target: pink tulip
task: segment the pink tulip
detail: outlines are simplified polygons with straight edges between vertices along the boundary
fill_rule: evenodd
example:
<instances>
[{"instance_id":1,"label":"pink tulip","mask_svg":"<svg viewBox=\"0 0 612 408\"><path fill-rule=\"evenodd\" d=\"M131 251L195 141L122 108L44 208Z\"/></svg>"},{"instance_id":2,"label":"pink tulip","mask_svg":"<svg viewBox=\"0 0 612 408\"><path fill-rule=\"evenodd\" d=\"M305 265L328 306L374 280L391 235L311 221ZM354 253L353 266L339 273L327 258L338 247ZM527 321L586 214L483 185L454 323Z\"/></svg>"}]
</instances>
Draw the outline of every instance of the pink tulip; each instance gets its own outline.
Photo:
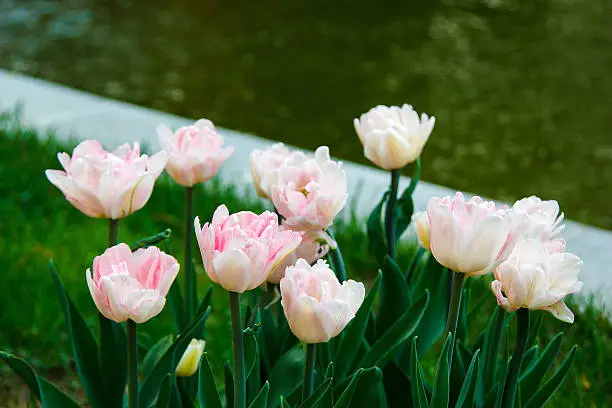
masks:
<instances>
[{"instance_id":1,"label":"pink tulip","mask_svg":"<svg viewBox=\"0 0 612 408\"><path fill-rule=\"evenodd\" d=\"M511 211L506 207L496 208L495 203L491 201L485 201L478 197L474 197L466 201L462 193L458 192L454 197L430 198L427 208L430 230L429 238L431 251L436 260L442 265L454 271L473 276L483 275L490 272L510 255L516 243L518 235Z\"/></svg>"},{"instance_id":2,"label":"pink tulip","mask_svg":"<svg viewBox=\"0 0 612 408\"><path fill-rule=\"evenodd\" d=\"M118 322L122 322L129 319L137 323L143 323L160 313L165 304L165 298L179 270L179 265L175 259L154 247L139 249L132 253L128 245L121 243L106 250L102 255L95 257L93 264L93 274L89 268L86 273L87 283L92 297L99 311L108 319Z\"/></svg>"},{"instance_id":3,"label":"pink tulip","mask_svg":"<svg viewBox=\"0 0 612 408\"><path fill-rule=\"evenodd\" d=\"M46 170L46 175L50 182L60 189L70 203L79 210L90 217L99 218L119 219L125 217L142 208L150 198L155 181L162 171L166 163L166 153L160 152L150 157L141 154L137 142L132 149L127 143L119 147L112 153L105 151L99 142L94 140L86 140L78 145L73 151L72 158L66 153L59 153L58 158L65 171L53 170Z\"/></svg>"},{"instance_id":4,"label":"pink tulip","mask_svg":"<svg viewBox=\"0 0 612 408\"><path fill-rule=\"evenodd\" d=\"M239 293L256 288L265 282L271 272L292 252L297 248L301 241L301 237L299 233L288 230L280 230L277 215L271 212L267 211L260 215L247 211L238 212L230 215L226 207L222 205L216 209L211 223L206 223L202 228L197 216L194 223L196 234L206 272L212 281L221 285L226 290Z\"/></svg>"},{"instance_id":5,"label":"pink tulip","mask_svg":"<svg viewBox=\"0 0 612 408\"><path fill-rule=\"evenodd\" d=\"M548 248L540 239L527 239L518 244L508 259L499 265L494 272L495 279L491 286L499 305L509 312L522 308L548 311L558 319L568 323L573 323L574 315L564 302L564 297L581 289L583 283L577 279L582 263L579 257L571 253Z\"/></svg>"},{"instance_id":6,"label":"pink tulip","mask_svg":"<svg viewBox=\"0 0 612 408\"><path fill-rule=\"evenodd\" d=\"M295 266L288 267L284 277L280 282L282 300L281 301L286 318L293 333L304 343L317 343L326 342L339 334L354 317L364 299L365 289L363 284L352 280L347 280L341 285L334 273L324 261L320 259L313 267L304 259L299 259Z\"/></svg>"},{"instance_id":7,"label":"pink tulip","mask_svg":"<svg viewBox=\"0 0 612 408\"><path fill-rule=\"evenodd\" d=\"M233 152L233 147L223 148L224 139L216 130L212 122L202 118L190 126L180 128L173 133L170 128L164 125L159 125L157 131L162 149L168 154L167 172L178 184L189 187L213 178L218 172L222 164Z\"/></svg>"},{"instance_id":8,"label":"pink tulip","mask_svg":"<svg viewBox=\"0 0 612 408\"><path fill-rule=\"evenodd\" d=\"M302 152L292 152L282 143L275 143L269 148L262 150L257 149L252 152L250 156L250 165L254 184L257 194L263 198L269 198L271 185L275 183L279 169L288 159L292 155L299 154L305 156Z\"/></svg>"},{"instance_id":9,"label":"pink tulip","mask_svg":"<svg viewBox=\"0 0 612 408\"><path fill-rule=\"evenodd\" d=\"M346 204L347 198L347 182L346 175L342 168L342 163L331 160L328 147L322 146L317 149L313 158L307 158L303 155L292 156L279 170L276 181L271 187L271 198L279 213L286 218L286 224L291 228L297 230L306 230L327 229L333 222L334 218Z\"/></svg>"},{"instance_id":10,"label":"pink tulip","mask_svg":"<svg viewBox=\"0 0 612 408\"><path fill-rule=\"evenodd\" d=\"M329 252L330 247L335 248L336 244L326 232L322 230L308 231L302 233L302 241L295 251L285 258L274 270L269 276L267 282L278 284L285 273L287 267L295 265L296 261L301 258L312 264L319 259L325 256Z\"/></svg>"}]
</instances>

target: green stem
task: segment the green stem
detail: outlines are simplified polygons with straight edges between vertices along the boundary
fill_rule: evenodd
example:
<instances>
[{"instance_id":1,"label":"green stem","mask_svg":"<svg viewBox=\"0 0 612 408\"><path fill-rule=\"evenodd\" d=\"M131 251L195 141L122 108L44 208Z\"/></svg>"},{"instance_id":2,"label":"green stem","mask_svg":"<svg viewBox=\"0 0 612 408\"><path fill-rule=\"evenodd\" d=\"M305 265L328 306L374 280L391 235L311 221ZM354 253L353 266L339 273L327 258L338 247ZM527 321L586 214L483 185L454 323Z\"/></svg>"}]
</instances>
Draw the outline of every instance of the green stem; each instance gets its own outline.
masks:
<instances>
[{"instance_id":1,"label":"green stem","mask_svg":"<svg viewBox=\"0 0 612 408\"><path fill-rule=\"evenodd\" d=\"M127 352L128 364L128 408L138 408L139 402L138 368L138 353L136 331L136 324L133 320L128 320L127 325L128 348Z\"/></svg>"},{"instance_id":2,"label":"green stem","mask_svg":"<svg viewBox=\"0 0 612 408\"><path fill-rule=\"evenodd\" d=\"M110 219L109 222L109 230L108 247L111 247L118 244L119 242L118 236L119 234L119 219Z\"/></svg>"},{"instance_id":3,"label":"green stem","mask_svg":"<svg viewBox=\"0 0 612 408\"><path fill-rule=\"evenodd\" d=\"M390 195L386 206L385 223L385 228L388 251L390 258L395 259L396 253L396 244L395 221L395 208L397 200L398 189L400 176L400 169L395 169L391 171Z\"/></svg>"},{"instance_id":4,"label":"green stem","mask_svg":"<svg viewBox=\"0 0 612 408\"><path fill-rule=\"evenodd\" d=\"M453 276L453 279L451 295L445 334L451 333L453 337L453 342L455 341L457 328L459 311L461 304L461 300L465 275L462 273L452 272ZM454 346L450 349L451 357L451 363L452 361L452 355L454 350Z\"/></svg>"},{"instance_id":5,"label":"green stem","mask_svg":"<svg viewBox=\"0 0 612 408\"><path fill-rule=\"evenodd\" d=\"M342 283L347 280L347 275L342 253L338 244L331 230L327 229L327 233L333 241L336 241L336 248L330 251L331 260L335 269L335 272L341 284Z\"/></svg>"},{"instance_id":6,"label":"green stem","mask_svg":"<svg viewBox=\"0 0 612 408\"><path fill-rule=\"evenodd\" d=\"M311 395L314 387L314 377L316 354L316 344L307 344L306 353L306 362L305 366L303 388L302 399L303 401Z\"/></svg>"},{"instance_id":7,"label":"green stem","mask_svg":"<svg viewBox=\"0 0 612 408\"><path fill-rule=\"evenodd\" d=\"M519 377L524 353L525 352L529 335L530 319L530 309L522 308L517 311L517 322L518 326L517 333L517 338L504 390L502 408L513 408L514 406Z\"/></svg>"},{"instance_id":8,"label":"green stem","mask_svg":"<svg viewBox=\"0 0 612 408\"><path fill-rule=\"evenodd\" d=\"M184 281L185 287L184 291L185 303L185 307L186 323L190 322L195 312L195 303L196 299L195 280L194 272L192 266L192 237L194 233L193 200L193 187L185 187L185 242L183 267L184 271Z\"/></svg>"},{"instance_id":9,"label":"green stem","mask_svg":"<svg viewBox=\"0 0 612 408\"><path fill-rule=\"evenodd\" d=\"M232 327L233 348L234 366L234 408L246 408L246 392L245 369L244 355L243 336L241 311L240 300L240 294L235 292L229 292Z\"/></svg>"},{"instance_id":10,"label":"green stem","mask_svg":"<svg viewBox=\"0 0 612 408\"><path fill-rule=\"evenodd\" d=\"M506 312L505 310L498 306L496 312L493 331L493 335L491 339L492 343L488 344L488 350L485 363L488 368L484 371L489 375L485 375L485 379L491 382L488 384L495 384L497 375L498 357L502 336L502 331L504 327Z\"/></svg>"}]
</instances>

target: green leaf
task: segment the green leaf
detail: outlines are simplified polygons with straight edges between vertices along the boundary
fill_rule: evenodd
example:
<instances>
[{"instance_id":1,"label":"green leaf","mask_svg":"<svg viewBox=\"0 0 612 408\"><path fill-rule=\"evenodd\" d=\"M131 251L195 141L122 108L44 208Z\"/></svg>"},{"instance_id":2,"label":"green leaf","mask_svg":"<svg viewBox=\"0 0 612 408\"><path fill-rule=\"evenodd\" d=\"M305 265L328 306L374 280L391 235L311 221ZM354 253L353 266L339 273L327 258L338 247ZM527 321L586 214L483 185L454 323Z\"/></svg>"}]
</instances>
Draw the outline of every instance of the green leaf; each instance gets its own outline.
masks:
<instances>
[{"instance_id":1,"label":"green leaf","mask_svg":"<svg viewBox=\"0 0 612 408\"><path fill-rule=\"evenodd\" d=\"M226 407L234 407L234 380L232 370L229 361L226 361L224 368L225 391L226 401Z\"/></svg>"},{"instance_id":2,"label":"green leaf","mask_svg":"<svg viewBox=\"0 0 612 408\"><path fill-rule=\"evenodd\" d=\"M145 356L143 362L141 366L140 371L145 374L151 372L155 366L171 346L173 342L173 335L169 334L169 335L163 337L156 343L151 347Z\"/></svg>"},{"instance_id":3,"label":"green leaf","mask_svg":"<svg viewBox=\"0 0 612 408\"><path fill-rule=\"evenodd\" d=\"M405 310L410 307L411 301L410 289L406 282L402 272L394 260L387 255L385 255L382 268L382 281L379 311L377 317L377 333L384 334L398 319Z\"/></svg>"},{"instance_id":4,"label":"green leaf","mask_svg":"<svg viewBox=\"0 0 612 408\"><path fill-rule=\"evenodd\" d=\"M40 399L40 393L37 375L36 374L31 366L23 359L0 350L0 359L1 357L25 383L36 398Z\"/></svg>"},{"instance_id":5,"label":"green leaf","mask_svg":"<svg viewBox=\"0 0 612 408\"><path fill-rule=\"evenodd\" d=\"M385 393L388 397L388 408L405 408L406 402L411 400L410 386L410 382L406 375L405 375L393 361L392 361L387 364L383 370L383 385Z\"/></svg>"},{"instance_id":6,"label":"green leaf","mask_svg":"<svg viewBox=\"0 0 612 408\"><path fill-rule=\"evenodd\" d=\"M402 234L410 224L414 209L414 205L412 196L416 188L420 178L421 166L421 161L419 156L414 163L414 170L413 175L410 180L409 186L403 191L398 200L396 206L396 236L398 240Z\"/></svg>"},{"instance_id":7,"label":"green leaf","mask_svg":"<svg viewBox=\"0 0 612 408\"><path fill-rule=\"evenodd\" d=\"M350 404L350 408L361 408L384 407L384 390L382 384L382 379L383 375L381 369L377 367L371 367L364 370L355 389L352 400Z\"/></svg>"},{"instance_id":8,"label":"green leaf","mask_svg":"<svg viewBox=\"0 0 612 408\"><path fill-rule=\"evenodd\" d=\"M56 272L52 262L49 262L50 271L60 299L72 348L76 366L82 386L93 408L102 408L107 406L106 400L107 395L104 389L104 382L99 370L98 347L92 333L65 290Z\"/></svg>"},{"instance_id":9,"label":"green leaf","mask_svg":"<svg viewBox=\"0 0 612 408\"><path fill-rule=\"evenodd\" d=\"M382 210L389 196L389 191L386 191L383 195L378 203L369 216L366 224L367 228L368 242L370 253L374 255L379 265L383 264L384 257L387 252L386 241L382 223Z\"/></svg>"},{"instance_id":10,"label":"green leaf","mask_svg":"<svg viewBox=\"0 0 612 408\"><path fill-rule=\"evenodd\" d=\"M356 387L358 383L360 378L365 370L363 369L358 369L355 373L346 387L342 393L333 408L348 408L350 405Z\"/></svg>"},{"instance_id":11,"label":"green leaf","mask_svg":"<svg viewBox=\"0 0 612 408\"><path fill-rule=\"evenodd\" d=\"M171 380L172 378L171 374L167 374L164 378L162 382L156 403L155 408L170 408L170 402L172 390L172 384Z\"/></svg>"},{"instance_id":12,"label":"green leaf","mask_svg":"<svg viewBox=\"0 0 612 408\"><path fill-rule=\"evenodd\" d=\"M204 312L211 306L213 288L211 284L196 311L196 316L197 316ZM205 339L206 318L199 323L199 324L194 331L194 337L201 339Z\"/></svg>"},{"instance_id":13,"label":"green leaf","mask_svg":"<svg viewBox=\"0 0 612 408\"><path fill-rule=\"evenodd\" d=\"M268 397L270 386L269 382L267 380L264 385L255 397L249 406L249 408L266 408L268 403ZM201 408L204 408L204 406L201 406Z\"/></svg>"},{"instance_id":14,"label":"green leaf","mask_svg":"<svg viewBox=\"0 0 612 408\"><path fill-rule=\"evenodd\" d=\"M293 391L299 387L302 382L303 373L305 361L305 354L302 348L296 346L288 351L280 357L269 377L270 385L270 397L269 404L271 408L277 407L280 402L280 397L289 395Z\"/></svg>"},{"instance_id":15,"label":"green leaf","mask_svg":"<svg viewBox=\"0 0 612 408\"><path fill-rule=\"evenodd\" d=\"M61 391L54 385L42 377L38 377L38 380L40 389L42 408L80 408L78 404L70 397Z\"/></svg>"},{"instance_id":16,"label":"green leaf","mask_svg":"<svg viewBox=\"0 0 612 408\"><path fill-rule=\"evenodd\" d=\"M526 351L524 355L522 364L523 370L523 372L528 372L531 368L532 363L535 363L537 356L538 358L539 347L537 344Z\"/></svg>"},{"instance_id":17,"label":"green leaf","mask_svg":"<svg viewBox=\"0 0 612 408\"><path fill-rule=\"evenodd\" d=\"M429 301L429 293L426 291L395 323L387 332L380 337L372 347L364 356L357 366L357 368L363 368L375 366L383 367L403 342L407 340L412 334L421 321Z\"/></svg>"},{"instance_id":18,"label":"green leaf","mask_svg":"<svg viewBox=\"0 0 612 408\"><path fill-rule=\"evenodd\" d=\"M100 357L100 366L107 390L108 395L107 400L110 406L120 406L124 395L127 382L127 360L125 357L127 354L127 340L125 332L122 325L106 318L101 314L99 314L100 334L100 343L99 347Z\"/></svg>"},{"instance_id":19,"label":"green leaf","mask_svg":"<svg viewBox=\"0 0 612 408\"><path fill-rule=\"evenodd\" d=\"M439 264L430 253L424 268L420 273L417 281L416 281L412 291L413 295L422 293L426 290L429 290L430 296L430 301L421 323L415 331L415 335L419 337L418 349L420 358L426 352L443 333L446 325L447 308L448 278L449 273L448 269Z\"/></svg>"},{"instance_id":20,"label":"green leaf","mask_svg":"<svg viewBox=\"0 0 612 408\"><path fill-rule=\"evenodd\" d=\"M148 237L142 239L136 242L130 246L130 250L133 252L140 248L144 248L155 245L165 240L169 239L171 235L171 229L166 229L166 230Z\"/></svg>"},{"instance_id":21,"label":"green leaf","mask_svg":"<svg viewBox=\"0 0 612 408\"><path fill-rule=\"evenodd\" d=\"M563 335L563 333L558 333L551 341L544 350L539 358L526 370L522 374L519 381L520 381L521 396L523 401L527 401L534 395L546 373L555 361L559 352Z\"/></svg>"},{"instance_id":22,"label":"green leaf","mask_svg":"<svg viewBox=\"0 0 612 408\"><path fill-rule=\"evenodd\" d=\"M291 408L291 406L283 396L281 396L280 399L280 404L282 408Z\"/></svg>"},{"instance_id":23,"label":"green leaf","mask_svg":"<svg viewBox=\"0 0 612 408\"><path fill-rule=\"evenodd\" d=\"M321 383L317 388L313 390L312 394L305 399L298 407L301 408L311 408L316 407L319 402L331 386L333 380L330 377Z\"/></svg>"},{"instance_id":24,"label":"green leaf","mask_svg":"<svg viewBox=\"0 0 612 408\"><path fill-rule=\"evenodd\" d=\"M559 368L551 378L529 399L524 408L541 408L546 404L554 393L560 386L566 377L573 363L577 346L575 345L571 349L566 358ZM521 393L523 402L526 398Z\"/></svg>"},{"instance_id":25,"label":"green leaf","mask_svg":"<svg viewBox=\"0 0 612 408\"><path fill-rule=\"evenodd\" d=\"M253 330L243 335L244 340L245 360L246 378L248 378L256 364L259 357L259 349L257 339L257 330Z\"/></svg>"},{"instance_id":26,"label":"green leaf","mask_svg":"<svg viewBox=\"0 0 612 408\"><path fill-rule=\"evenodd\" d=\"M187 324L185 320L185 316L183 312L183 306L184 304L182 294L179 285L173 284L170 288L167 298L173 317L175 325L177 332L181 331L185 328Z\"/></svg>"},{"instance_id":27,"label":"green leaf","mask_svg":"<svg viewBox=\"0 0 612 408\"><path fill-rule=\"evenodd\" d=\"M433 408L447 408L449 403L449 394L450 386L449 382L450 376L450 353L453 347L452 334L449 333L446 339L438 361L430 405Z\"/></svg>"},{"instance_id":28,"label":"green leaf","mask_svg":"<svg viewBox=\"0 0 612 408\"><path fill-rule=\"evenodd\" d=\"M480 350L477 350L474 354L463 383L455 408L472 408L474 403L475 392L476 384L476 380L478 376L478 362Z\"/></svg>"},{"instance_id":29,"label":"green leaf","mask_svg":"<svg viewBox=\"0 0 612 408\"><path fill-rule=\"evenodd\" d=\"M357 355L358 349L367 327L368 322L368 318L371 314L374 303L382 278L382 274L380 271L372 287L366 296L361 306L355 316L344 330L335 355L337 378L341 380L345 377Z\"/></svg>"},{"instance_id":30,"label":"green leaf","mask_svg":"<svg viewBox=\"0 0 612 408\"><path fill-rule=\"evenodd\" d=\"M211 367L207 357L207 353L203 353L200 361L198 377L198 399L200 408L221 408L222 406Z\"/></svg>"},{"instance_id":31,"label":"green leaf","mask_svg":"<svg viewBox=\"0 0 612 408\"><path fill-rule=\"evenodd\" d=\"M414 408L428 408L429 406L423 380L423 376L419 361L417 349L417 337L415 336L412 341L410 363L411 387L412 401Z\"/></svg>"},{"instance_id":32,"label":"green leaf","mask_svg":"<svg viewBox=\"0 0 612 408\"><path fill-rule=\"evenodd\" d=\"M145 376L141 386L140 403L141 407L148 407L151 403L158 390L165 375L169 373L173 374L190 341L192 340L194 331L202 321L206 319L210 313L210 307L198 314L195 318L176 339L168 349L162 356L152 370Z\"/></svg>"}]
</instances>

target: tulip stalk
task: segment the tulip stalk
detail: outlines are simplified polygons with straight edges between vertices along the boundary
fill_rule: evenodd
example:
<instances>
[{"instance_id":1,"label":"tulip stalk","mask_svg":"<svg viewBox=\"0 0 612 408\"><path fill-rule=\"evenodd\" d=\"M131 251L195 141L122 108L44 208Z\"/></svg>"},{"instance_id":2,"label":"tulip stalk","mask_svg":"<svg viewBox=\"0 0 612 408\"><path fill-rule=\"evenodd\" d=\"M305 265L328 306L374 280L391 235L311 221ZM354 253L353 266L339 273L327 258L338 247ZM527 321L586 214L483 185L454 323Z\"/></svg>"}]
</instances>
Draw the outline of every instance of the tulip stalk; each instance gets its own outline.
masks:
<instances>
[{"instance_id":1,"label":"tulip stalk","mask_svg":"<svg viewBox=\"0 0 612 408\"><path fill-rule=\"evenodd\" d=\"M306 357L304 377L302 397L303 402L305 400L312 394L314 386L314 377L316 354L316 344L312 343L308 343L306 349Z\"/></svg>"},{"instance_id":2,"label":"tulip stalk","mask_svg":"<svg viewBox=\"0 0 612 408\"><path fill-rule=\"evenodd\" d=\"M193 317L195 310L196 291L195 288L195 278L192 266L192 237L194 232L193 199L193 187L185 187L185 242L183 267L185 271L185 277L184 281L185 289L184 295L185 299L185 308L186 322L190 322Z\"/></svg>"},{"instance_id":3,"label":"tulip stalk","mask_svg":"<svg viewBox=\"0 0 612 408\"><path fill-rule=\"evenodd\" d=\"M330 251L330 255L335 274L341 283L347 280L347 275L342 253L339 246L336 242L336 247ZM327 233L333 241L336 241L332 232L328 228Z\"/></svg>"},{"instance_id":4,"label":"tulip stalk","mask_svg":"<svg viewBox=\"0 0 612 408\"><path fill-rule=\"evenodd\" d=\"M244 351L243 338L242 321L240 301L240 293L230 291L229 294L232 326L232 330L234 367L234 408L246 408L246 385L245 372Z\"/></svg>"},{"instance_id":5,"label":"tulip stalk","mask_svg":"<svg viewBox=\"0 0 612 408\"><path fill-rule=\"evenodd\" d=\"M128 320L127 325L128 348L127 352L128 362L128 408L138 408L139 402L138 368L138 350L136 334L136 324L133 320Z\"/></svg>"},{"instance_id":6,"label":"tulip stalk","mask_svg":"<svg viewBox=\"0 0 612 408\"><path fill-rule=\"evenodd\" d=\"M119 240L118 238L119 234L119 219L110 219L109 222L109 230L108 247L111 247L117 244L118 244Z\"/></svg>"},{"instance_id":7,"label":"tulip stalk","mask_svg":"<svg viewBox=\"0 0 612 408\"><path fill-rule=\"evenodd\" d=\"M517 338L504 390L503 397L502 408L513 408L514 406L521 366L529 335L530 319L530 311L526 308L517 309L517 323L518 325Z\"/></svg>"},{"instance_id":8,"label":"tulip stalk","mask_svg":"<svg viewBox=\"0 0 612 408\"><path fill-rule=\"evenodd\" d=\"M451 333L454 340L456 337L459 311L461 304L461 300L462 294L465 275L462 273L453 272L453 280L450 301L445 334ZM451 347L450 353L452 363L452 356L454 347Z\"/></svg>"},{"instance_id":9,"label":"tulip stalk","mask_svg":"<svg viewBox=\"0 0 612 408\"><path fill-rule=\"evenodd\" d=\"M391 171L390 194L386 207L385 224L385 229L388 248L388 253L391 259L395 259L396 255L396 240L395 217L395 208L397 200L398 191L400 175L400 169L395 169Z\"/></svg>"}]
</instances>

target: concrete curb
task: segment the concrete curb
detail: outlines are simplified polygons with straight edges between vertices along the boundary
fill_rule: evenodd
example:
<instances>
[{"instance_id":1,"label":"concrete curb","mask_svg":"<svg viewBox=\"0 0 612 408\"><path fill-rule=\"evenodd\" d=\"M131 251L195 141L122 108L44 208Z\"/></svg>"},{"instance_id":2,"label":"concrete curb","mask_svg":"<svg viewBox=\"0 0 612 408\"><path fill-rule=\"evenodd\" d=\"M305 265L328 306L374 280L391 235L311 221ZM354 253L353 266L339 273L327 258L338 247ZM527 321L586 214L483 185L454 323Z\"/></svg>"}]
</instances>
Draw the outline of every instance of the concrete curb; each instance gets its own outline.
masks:
<instances>
[{"instance_id":1,"label":"concrete curb","mask_svg":"<svg viewBox=\"0 0 612 408\"><path fill-rule=\"evenodd\" d=\"M42 132L53 130L60 139L98 139L108 148L127 142L139 142L147 145L154 151L159 148L155 129L158 124L164 123L173 128L190 124L193 120L98 96L16 73L0 70L0 111L13 110L18 103L22 105L22 122ZM585 263L580 277L584 282L583 294L596 294L609 309L612 304L612 281L609 276L612 259L612 232L578 223L569 221L563 235L567 241L569 250L581 256ZM361 192L354 201L357 216L366 217L388 184L388 174L380 170L346 161L344 165L348 176L350 193ZM272 142L262 138L226 129L220 129L228 145L235 146L235 152L224 165L221 178L241 184L250 183L251 179L248 163L249 153L254 149L269 146ZM454 194L454 190L421 181L415 192L415 206L418 211L424 209L430 197ZM401 186L408 185L409 178L402 177Z\"/></svg>"}]
</instances>

